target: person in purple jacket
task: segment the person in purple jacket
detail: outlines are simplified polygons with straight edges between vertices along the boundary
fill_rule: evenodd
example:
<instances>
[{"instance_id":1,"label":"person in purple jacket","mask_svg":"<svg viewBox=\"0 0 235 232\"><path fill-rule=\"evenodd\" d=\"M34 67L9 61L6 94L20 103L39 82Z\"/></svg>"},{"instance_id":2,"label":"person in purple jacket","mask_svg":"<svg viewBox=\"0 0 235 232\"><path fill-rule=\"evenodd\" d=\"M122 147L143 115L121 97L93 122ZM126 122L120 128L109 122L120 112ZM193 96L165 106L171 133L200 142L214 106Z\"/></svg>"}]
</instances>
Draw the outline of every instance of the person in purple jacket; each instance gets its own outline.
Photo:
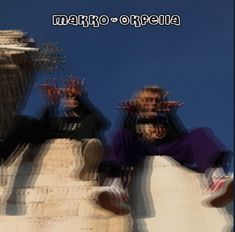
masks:
<instances>
[{"instance_id":1,"label":"person in purple jacket","mask_svg":"<svg viewBox=\"0 0 235 232\"><path fill-rule=\"evenodd\" d=\"M122 128L117 131L113 138L111 149L111 153L108 164L109 170L107 175L112 188L109 190L117 193L108 195L108 193L100 200L99 204L105 208L115 212L114 198L118 199L128 199L123 190L131 179L131 171L143 162L146 156L167 155L186 167L201 173L205 173L208 179L209 187L210 191L217 191L222 188L227 179L232 155L230 150L222 143L219 140L209 128L200 128L192 130L187 130L183 125L176 113L177 108L184 103L177 101L167 101L168 93L162 88L158 86L147 86L138 91L133 100L122 103L120 107L127 112L124 119ZM109 205L107 199L110 199L111 205ZM119 211L121 210L120 205L115 204L119 206ZM120 194L125 197L120 198Z\"/></svg>"}]
</instances>

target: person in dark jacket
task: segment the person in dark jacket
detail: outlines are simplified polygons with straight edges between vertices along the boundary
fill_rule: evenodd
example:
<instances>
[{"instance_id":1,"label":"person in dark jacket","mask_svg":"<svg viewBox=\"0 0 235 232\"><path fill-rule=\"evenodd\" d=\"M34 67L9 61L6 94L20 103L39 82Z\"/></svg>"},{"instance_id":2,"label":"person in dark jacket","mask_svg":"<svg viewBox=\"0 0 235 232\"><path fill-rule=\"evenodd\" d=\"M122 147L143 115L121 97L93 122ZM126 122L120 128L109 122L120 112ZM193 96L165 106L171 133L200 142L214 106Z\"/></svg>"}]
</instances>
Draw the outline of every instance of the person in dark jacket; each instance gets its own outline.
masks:
<instances>
[{"instance_id":1,"label":"person in dark jacket","mask_svg":"<svg viewBox=\"0 0 235 232\"><path fill-rule=\"evenodd\" d=\"M46 97L49 101L49 107L47 108L42 116L42 120L48 129L48 138L66 138L78 140L82 143L82 155L84 159L84 166L77 177L82 180L91 180L93 177L102 159L104 151L102 142L104 138L102 132L108 127L108 122L101 112L89 102L87 95L84 90L82 82L78 79L69 79L67 86L64 88L58 88L46 85L43 89L46 94Z\"/></svg>"},{"instance_id":2,"label":"person in dark jacket","mask_svg":"<svg viewBox=\"0 0 235 232\"><path fill-rule=\"evenodd\" d=\"M24 147L24 145L29 144L33 145L43 143L45 140L50 139L63 138L74 139L82 142L82 154L85 162L83 168L77 177L83 180L88 180L92 179L103 156L103 146L101 141L103 137L102 133L108 125L107 119L90 103L86 94L83 88L82 82L77 77L69 80L66 86L62 88L46 84L41 86L41 89L45 97L46 105L39 119L23 115L18 115L16 118L16 122L10 134L4 142L1 155L3 160L7 163L12 155L12 153L18 153L17 148Z\"/></svg>"}]
</instances>

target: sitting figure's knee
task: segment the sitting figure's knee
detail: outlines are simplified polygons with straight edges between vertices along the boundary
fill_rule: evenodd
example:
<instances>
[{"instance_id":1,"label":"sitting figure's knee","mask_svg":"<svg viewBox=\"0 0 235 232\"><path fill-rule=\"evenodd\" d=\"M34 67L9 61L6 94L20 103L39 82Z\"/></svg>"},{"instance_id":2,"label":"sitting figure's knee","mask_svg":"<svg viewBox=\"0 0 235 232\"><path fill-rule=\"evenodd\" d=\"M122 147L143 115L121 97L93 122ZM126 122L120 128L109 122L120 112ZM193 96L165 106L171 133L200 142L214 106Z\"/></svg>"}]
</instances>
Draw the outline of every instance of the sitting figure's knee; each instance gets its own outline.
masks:
<instances>
[{"instance_id":1,"label":"sitting figure's knee","mask_svg":"<svg viewBox=\"0 0 235 232\"><path fill-rule=\"evenodd\" d=\"M104 152L103 144L102 143L99 139L95 138L90 138L92 139L84 139L80 142L82 142L82 156L84 160L84 164L79 176L81 180L94 180L95 177L96 179L97 170L102 160Z\"/></svg>"}]
</instances>

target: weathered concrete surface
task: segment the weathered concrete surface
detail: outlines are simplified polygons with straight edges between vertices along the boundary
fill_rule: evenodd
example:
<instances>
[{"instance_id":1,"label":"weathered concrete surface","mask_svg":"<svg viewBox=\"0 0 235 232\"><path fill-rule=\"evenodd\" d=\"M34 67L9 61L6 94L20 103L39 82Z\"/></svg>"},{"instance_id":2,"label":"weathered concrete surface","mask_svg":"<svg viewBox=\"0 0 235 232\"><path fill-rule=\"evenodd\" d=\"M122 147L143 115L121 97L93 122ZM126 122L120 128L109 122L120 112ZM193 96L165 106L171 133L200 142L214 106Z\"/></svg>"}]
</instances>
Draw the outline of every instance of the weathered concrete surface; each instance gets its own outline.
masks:
<instances>
[{"instance_id":1,"label":"weathered concrete surface","mask_svg":"<svg viewBox=\"0 0 235 232\"><path fill-rule=\"evenodd\" d=\"M134 227L134 231L143 232L147 231L152 232L156 231L167 232L224 232L232 231L233 223L233 217L227 212L226 208L217 209L206 206L203 202L211 196L206 189L207 184L204 175L195 172L182 167L177 162L166 156L156 156L152 157L148 157L142 167L136 170L130 193L134 192L139 194L133 194L133 208L135 220Z\"/></svg>"},{"instance_id":2,"label":"weathered concrete surface","mask_svg":"<svg viewBox=\"0 0 235 232\"><path fill-rule=\"evenodd\" d=\"M81 169L83 162L80 152L81 147L79 142L65 139L49 140L42 146L23 152L14 163L2 171L2 186L0 190L1 202L0 231L5 232L76 232L83 231L106 232L143 232L147 231L152 232L158 231L163 232L226 232L230 231L233 223L232 218L225 209L208 208L201 203L210 196L205 191L204 179L202 175L186 169L167 157L148 157L143 166L135 170L133 180L129 190L133 213L127 216L117 216L98 207L93 201L94 193L101 190L96 181L81 181L75 178ZM131 227L134 220L134 228Z\"/></svg>"},{"instance_id":3,"label":"weathered concrete surface","mask_svg":"<svg viewBox=\"0 0 235 232\"><path fill-rule=\"evenodd\" d=\"M131 231L131 220L130 216L117 216L108 211L99 208L94 202L94 193L101 190L96 180L92 181L81 181L76 177L83 164L83 159L80 152L81 146L80 142L74 140L60 139L48 141L42 146L25 151L14 163L7 168L7 184L2 188L1 201L1 209L0 224L1 232L37 232L41 231L56 232L69 231L67 232L87 231L108 232L112 228L112 232Z\"/></svg>"}]
</instances>

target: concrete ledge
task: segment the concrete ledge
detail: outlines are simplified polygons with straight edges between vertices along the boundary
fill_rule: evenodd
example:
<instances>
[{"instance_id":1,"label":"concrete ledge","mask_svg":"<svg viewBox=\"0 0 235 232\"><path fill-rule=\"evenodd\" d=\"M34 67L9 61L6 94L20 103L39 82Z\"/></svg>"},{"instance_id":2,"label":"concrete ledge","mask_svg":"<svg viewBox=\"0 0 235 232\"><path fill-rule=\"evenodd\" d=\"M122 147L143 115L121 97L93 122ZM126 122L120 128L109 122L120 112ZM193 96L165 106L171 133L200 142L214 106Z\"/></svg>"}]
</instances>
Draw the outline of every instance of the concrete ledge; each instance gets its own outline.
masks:
<instances>
[{"instance_id":1,"label":"concrete ledge","mask_svg":"<svg viewBox=\"0 0 235 232\"><path fill-rule=\"evenodd\" d=\"M80 151L81 145L79 141L62 139L48 141L40 147L27 151L6 169L6 185L0 188L1 206L0 227L2 232L37 232L41 231L54 232L76 232L80 231L109 232L141 232L150 231L173 232L177 231L184 232L230 232L233 225L232 217L225 208L219 209L207 207L201 203L210 196L205 191L205 180L204 176L181 166L169 157L163 156L147 157L142 167L136 168L129 192L132 208L132 215L122 216L117 216L108 211L101 209L93 203L93 193L102 189L95 181L84 181L74 178L74 172L78 171L83 162ZM35 159L29 159L34 155Z\"/></svg>"}]
</instances>

